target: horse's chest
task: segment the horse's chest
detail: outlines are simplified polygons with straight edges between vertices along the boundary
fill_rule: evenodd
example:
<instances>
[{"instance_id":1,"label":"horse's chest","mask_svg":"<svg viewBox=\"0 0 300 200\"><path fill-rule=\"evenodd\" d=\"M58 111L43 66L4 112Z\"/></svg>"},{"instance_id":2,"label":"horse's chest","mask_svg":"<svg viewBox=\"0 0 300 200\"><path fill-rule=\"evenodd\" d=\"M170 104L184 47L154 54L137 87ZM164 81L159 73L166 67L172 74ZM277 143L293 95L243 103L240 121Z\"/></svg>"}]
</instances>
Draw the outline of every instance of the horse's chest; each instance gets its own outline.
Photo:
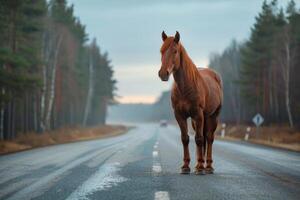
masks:
<instances>
[{"instance_id":1,"label":"horse's chest","mask_svg":"<svg viewBox=\"0 0 300 200\"><path fill-rule=\"evenodd\" d=\"M192 106L194 105L190 102L185 100L181 100L177 101L174 101L173 103L173 107L175 111L186 115L189 116L193 115L196 111L196 109L195 111L196 106Z\"/></svg>"}]
</instances>

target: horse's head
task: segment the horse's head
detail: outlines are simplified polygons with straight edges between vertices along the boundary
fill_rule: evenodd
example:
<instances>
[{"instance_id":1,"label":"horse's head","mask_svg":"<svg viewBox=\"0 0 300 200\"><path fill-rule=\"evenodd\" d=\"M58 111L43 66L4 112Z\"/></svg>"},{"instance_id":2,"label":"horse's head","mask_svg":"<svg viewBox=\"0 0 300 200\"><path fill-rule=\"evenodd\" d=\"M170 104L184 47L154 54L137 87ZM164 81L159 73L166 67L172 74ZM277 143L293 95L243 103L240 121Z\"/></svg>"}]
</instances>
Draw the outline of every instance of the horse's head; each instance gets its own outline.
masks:
<instances>
[{"instance_id":1,"label":"horse's head","mask_svg":"<svg viewBox=\"0 0 300 200\"><path fill-rule=\"evenodd\" d=\"M158 74L162 81L168 81L169 77L171 73L177 70L180 64L180 51L179 53L180 44L179 46L180 34L176 31L175 37L168 37L163 30L162 35L163 44L161 48L161 63L162 61L161 67L158 73Z\"/></svg>"}]
</instances>

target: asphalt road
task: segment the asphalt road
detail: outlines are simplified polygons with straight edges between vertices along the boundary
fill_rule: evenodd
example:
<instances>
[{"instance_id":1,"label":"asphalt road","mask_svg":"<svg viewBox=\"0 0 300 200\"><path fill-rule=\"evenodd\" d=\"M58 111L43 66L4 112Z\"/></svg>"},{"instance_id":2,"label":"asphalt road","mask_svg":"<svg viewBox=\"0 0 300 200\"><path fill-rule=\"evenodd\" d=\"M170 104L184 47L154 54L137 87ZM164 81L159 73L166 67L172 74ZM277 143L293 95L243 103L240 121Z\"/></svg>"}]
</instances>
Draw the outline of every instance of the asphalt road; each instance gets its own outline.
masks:
<instances>
[{"instance_id":1,"label":"asphalt road","mask_svg":"<svg viewBox=\"0 0 300 200\"><path fill-rule=\"evenodd\" d=\"M179 171L182 158L182 148L179 136L179 131L175 126L161 127L156 124L141 124L126 134L116 137L99 140L73 143L53 146L7 155L0 157L0 199L19 200L33 199L54 200L64 199L71 200L79 199L86 200L92 199L103 200L110 199L115 200L122 199L135 200L202 199L270 199L275 200L300 199L300 154L298 153L243 143L218 141L214 142L214 160L215 174L209 175L180 175ZM192 138L190 144L191 156L195 151L195 145ZM193 155L191 168L195 165L195 159Z\"/></svg>"}]
</instances>

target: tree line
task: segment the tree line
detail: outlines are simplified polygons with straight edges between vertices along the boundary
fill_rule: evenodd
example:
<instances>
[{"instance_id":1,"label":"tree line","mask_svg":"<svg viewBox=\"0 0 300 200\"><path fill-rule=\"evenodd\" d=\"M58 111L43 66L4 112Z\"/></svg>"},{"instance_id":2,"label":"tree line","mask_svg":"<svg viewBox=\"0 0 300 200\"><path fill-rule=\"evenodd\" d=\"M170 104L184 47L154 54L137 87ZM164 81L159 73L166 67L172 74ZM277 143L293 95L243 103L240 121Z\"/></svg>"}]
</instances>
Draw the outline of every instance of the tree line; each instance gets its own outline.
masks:
<instances>
[{"instance_id":1,"label":"tree line","mask_svg":"<svg viewBox=\"0 0 300 200\"><path fill-rule=\"evenodd\" d=\"M102 53L95 39L89 42L85 27L74 14L73 5L68 5L66 0L0 0L0 140L14 138L19 134L30 132L42 132L55 129L64 126L76 125L91 126L105 123L106 110L107 106L114 96L115 84L113 77L113 71L107 53Z\"/></svg>"},{"instance_id":2,"label":"tree line","mask_svg":"<svg viewBox=\"0 0 300 200\"><path fill-rule=\"evenodd\" d=\"M163 91L157 100L152 106L150 117L151 120L153 121L168 120L170 121L175 120L173 109L171 103L171 92L169 91Z\"/></svg>"},{"instance_id":3,"label":"tree line","mask_svg":"<svg viewBox=\"0 0 300 200\"><path fill-rule=\"evenodd\" d=\"M250 123L253 116L257 113L261 113L264 117L267 124L287 124L291 127L300 127L300 81L299 77L300 71L300 10L293 0L290 1L285 8L279 7L277 0L272 1L264 1L260 13L256 16L254 25L251 28L251 32L250 36L246 41L242 42L233 41L221 54L215 53L211 55L209 66L219 72L222 76L224 88L224 103L221 117L223 121L242 123Z\"/></svg>"}]
</instances>

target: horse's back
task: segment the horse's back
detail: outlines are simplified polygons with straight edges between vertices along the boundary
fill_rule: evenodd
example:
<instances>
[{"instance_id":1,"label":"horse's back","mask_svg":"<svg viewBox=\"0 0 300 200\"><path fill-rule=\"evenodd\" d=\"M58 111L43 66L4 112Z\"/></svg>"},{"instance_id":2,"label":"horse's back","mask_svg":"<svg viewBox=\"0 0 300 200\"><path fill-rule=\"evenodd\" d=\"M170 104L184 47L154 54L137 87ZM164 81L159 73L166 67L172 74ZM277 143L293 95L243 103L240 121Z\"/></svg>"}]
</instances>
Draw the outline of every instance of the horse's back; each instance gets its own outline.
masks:
<instances>
[{"instance_id":1,"label":"horse's back","mask_svg":"<svg viewBox=\"0 0 300 200\"><path fill-rule=\"evenodd\" d=\"M216 81L220 88L222 88L222 81L220 75L215 71L209 68L197 68L200 74L204 79L208 79L209 81L208 77L211 78L215 81Z\"/></svg>"},{"instance_id":2,"label":"horse's back","mask_svg":"<svg viewBox=\"0 0 300 200\"><path fill-rule=\"evenodd\" d=\"M217 110L219 110L222 104L223 98L222 86L222 82L221 78L219 74L213 70L208 68L198 68L199 73L204 80L209 91L208 90L207 108L209 111L216 112L220 112Z\"/></svg>"}]
</instances>

